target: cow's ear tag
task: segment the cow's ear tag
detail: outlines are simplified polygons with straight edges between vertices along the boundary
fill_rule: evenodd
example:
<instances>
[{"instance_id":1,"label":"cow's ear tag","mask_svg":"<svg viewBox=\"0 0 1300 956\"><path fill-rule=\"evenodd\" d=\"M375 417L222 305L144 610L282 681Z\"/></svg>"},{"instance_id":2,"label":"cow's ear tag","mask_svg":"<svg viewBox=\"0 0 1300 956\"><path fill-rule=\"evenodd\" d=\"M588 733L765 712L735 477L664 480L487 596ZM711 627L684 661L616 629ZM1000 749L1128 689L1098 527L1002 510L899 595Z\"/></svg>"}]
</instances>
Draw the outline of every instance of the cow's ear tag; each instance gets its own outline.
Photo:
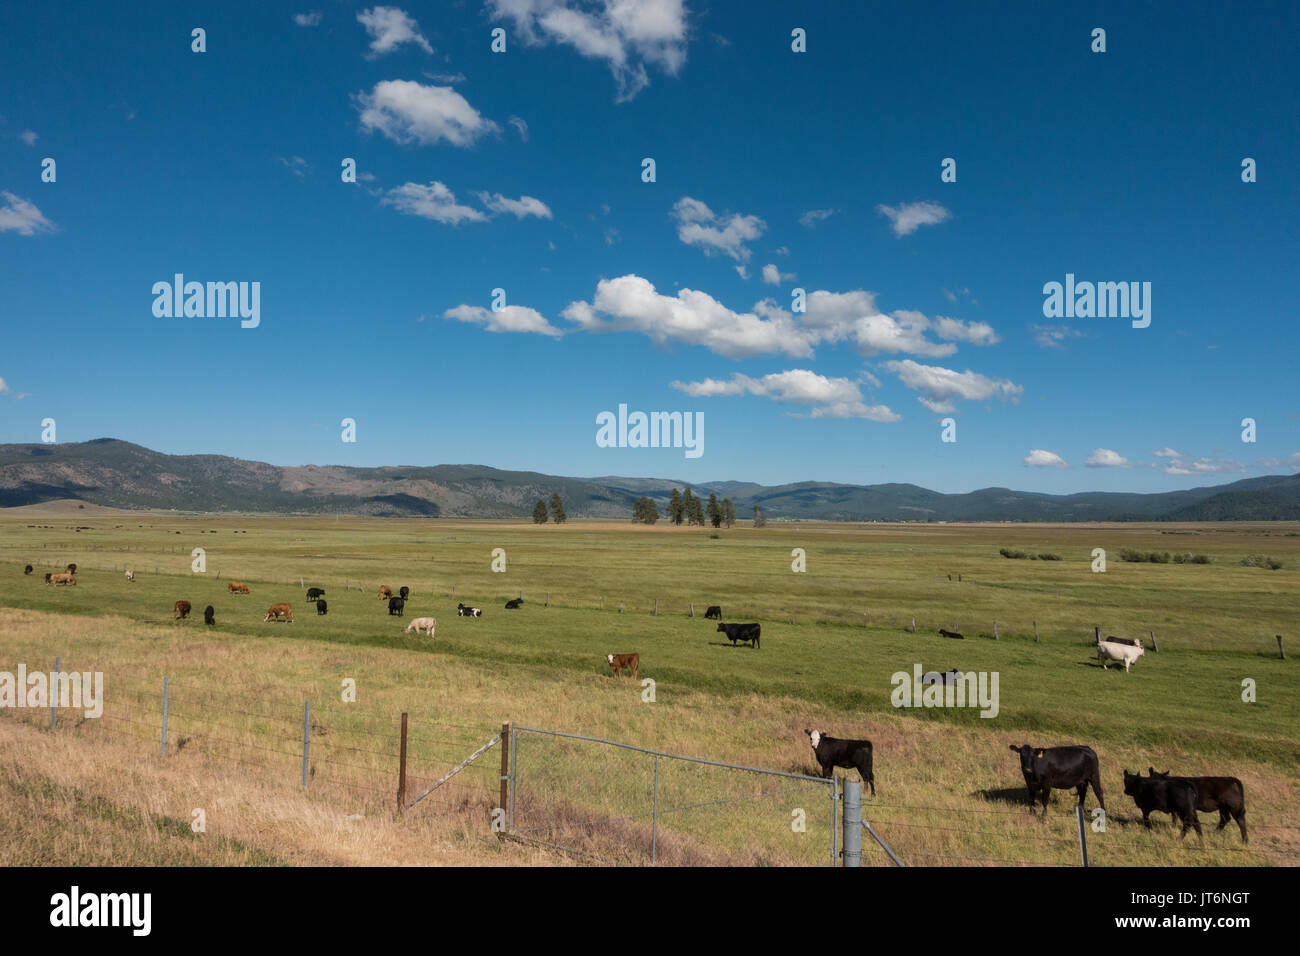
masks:
<instances>
[{"instance_id":1,"label":"cow's ear tag","mask_svg":"<svg viewBox=\"0 0 1300 956\"><path fill-rule=\"evenodd\" d=\"M1045 752L1042 748L1036 752L1036 758L1043 758L1045 753Z\"/></svg>"}]
</instances>

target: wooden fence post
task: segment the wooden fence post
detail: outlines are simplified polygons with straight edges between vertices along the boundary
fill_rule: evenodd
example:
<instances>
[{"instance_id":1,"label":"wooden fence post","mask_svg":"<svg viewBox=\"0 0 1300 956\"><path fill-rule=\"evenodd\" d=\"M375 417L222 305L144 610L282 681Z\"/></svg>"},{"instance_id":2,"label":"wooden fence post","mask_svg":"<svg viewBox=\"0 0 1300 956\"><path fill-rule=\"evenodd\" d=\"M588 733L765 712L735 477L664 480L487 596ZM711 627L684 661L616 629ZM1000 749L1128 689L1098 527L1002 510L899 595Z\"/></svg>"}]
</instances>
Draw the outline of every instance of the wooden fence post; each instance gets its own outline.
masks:
<instances>
[{"instance_id":1,"label":"wooden fence post","mask_svg":"<svg viewBox=\"0 0 1300 956\"><path fill-rule=\"evenodd\" d=\"M1282 660L1286 660L1283 646L1283 642L1281 634L1275 636L1278 644L1279 655Z\"/></svg>"},{"instance_id":2,"label":"wooden fence post","mask_svg":"<svg viewBox=\"0 0 1300 956\"><path fill-rule=\"evenodd\" d=\"M546 598L546 602L545 606L549 609L549 604L550 592L547 592Z\"/></svg>"},{"instance_id":3,"label":"wooden fence post","mask_svg":"<svg viewBox=\"0 0 1300 956\"><path fill-rule=\"evenodd\" d=\"M996 619L994 622L994 634L995 640L999 640L998 625Z\"/></svg>"},{"instance_id":4,"label":"wooden fence post","mask_svg":"<svg viewBox=\"0 0 1300 956\"><path fill-rule=\"evenodd\" d=\"M915 617L912 617L911 622L911 628L913 635L916 631L916 626Z\"/></svg>"},{"instance_id":5,"label":"wooden fence post","mask_svg":"<svg viewBox=\"0 0 1300 956\"><path fill-rule=\"evenodd\" d=\"M694 618L695 614L694 616L693 602L691 602L690 605L690 617Z\"/></svg>"},{"instance_id":6,"label":"wooden fence post","mask_svg":"<svg viewBox=\"0 0 1300 956\"><path fill-rule=\"evenodd\" d=\"M1095 637L1095 644L1099 645L1100 641L1099 626L1094 625Z\"/></svg>"},{"instance_id":7,"label":"wooden fence post","mask_svg":"<svg viewBox=\"0 0 1300 956\"><path fill-rule=\"evenodd\" d=\"M1039 642L1039 633L1037 628L1036 619L1033 623L1035 638L1035 643Z\"/></svg>"},{"instance_id":8,"label":"wooden fence post","mask_svg":"<svg viewBox=\"0 0 1300 956\"><path fill-rule=\"evenodd\" d=\"M1158 652L1158 643L1153 631L1149 631L1152 643L1153 649L1156 652Z\"/></svg>"},{"instance_id":9,"label":"wooden fence post","mask_svg":"<svg viewBox=\"0 0 1300 956\"><path fill-rule=\"evenodd\" d=\"M401 715L401 730L399 764L399 779L397 797L397 806L399 813L405 809L406 792L407 739L408 721L408 713L404 711Z\"/></svg>"},{"instance_id":10,"label":"wooden fence post","mask_svg":"<svg viewBox=\"0 0 1300 956\"><path fill-rule=\"evenodd\" d=\"M657 615L657 609L658 601L656 597L654 600L654 606L653 613L656 617Z\"/></svg>"}]
</instances>

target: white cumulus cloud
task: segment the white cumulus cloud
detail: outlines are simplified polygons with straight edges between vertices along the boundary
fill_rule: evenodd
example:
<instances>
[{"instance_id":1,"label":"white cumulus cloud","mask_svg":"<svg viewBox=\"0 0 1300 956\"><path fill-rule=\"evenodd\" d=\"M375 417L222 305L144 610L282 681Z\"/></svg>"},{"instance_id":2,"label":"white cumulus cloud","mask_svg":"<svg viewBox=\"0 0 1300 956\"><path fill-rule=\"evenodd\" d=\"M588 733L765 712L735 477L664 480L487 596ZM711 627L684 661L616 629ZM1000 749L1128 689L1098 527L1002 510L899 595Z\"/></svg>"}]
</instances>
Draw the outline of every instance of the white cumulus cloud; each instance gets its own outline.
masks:
<instances>
[{"instance_id":1,"label":"white cumulus cloud","mask_svg":"<svg viewBox=\"0 0 1300 956\"><path fill-rule=\"evenodd\" d=\"M493 311L480 306L462 305L444 311L444 318L484 326L487 331L499 333L516 332L534 333L555 338L563 336L563 331L551 325L547 319L534 309L521 306L506 306L498 311Z\"/></svg>"},{"instance_id":2,"label":"white cumulus cloud","mask_svg":"<svg viewBox=\"0 0 1300 956\"><path fill-rule=\"evenodd\" d=\"M1033 449L1023 460L1026 465L1037 467L1052 467L1060 469L1069 468L1068 464L1056 453L1040 449Z\"/></svg>"},{"instance_id":3,"label":"white cumulus cloud","mask_svg":"<svg viewBox=\"0 0 1300 956\"><path fill-rule=\"evenodd\" d=\"M479 222L486 221L487 216L479 210L458 203L454 194L446 185L438 181L432 181L426 186L410 182L390 190L379 202L383 205L392 206L400 212L448 224L456 225L463 221Z\"/></svg>"},{"instance_id":4,"label":"white cumulus cloud","mask_svg":"<svg viewBox=\"0 0 1300 956\"><path fill-rule=\"evenodd\" d=\"M1130 467L1130 462L1113 450L1097 447L1085 461L1085 467Z\"/></svg>"},{"instance_id":5,"label":"white cumulus cloud","mask_svg":"<svg viewBox=\"0 0 1300 956\"><path fill-rule=\"evenodd\" d=\"M702 248L708 254L720 252L732 258L743 265L748 262L752 252L744 243L760 238L767 226L759 216L735 214L716 216L705 203L690 197L683 197L674 204L672 215L678 224L678 237L684 243Z\"/></svg>"},{"instance_id":6,"label":"white cumulus cloud","mask_svg":"<svg viewBox=\"0 0 1300 956\"><path fill-rule=\"evenodd\" d=\"M995 397L1016 402L1023 392L1023 387L1005 379L994 379L969 370L961 372L938 366L925 365L908 359L885 362L883 368L895 374L906 387L923 393L917 399L923 406L936 413L954 412L956 400L987 400Z\"/></svg>"},{"instance_id":7,"label":"white cumulus cloud","mask_svg":"<svg viewBox=\"0 0 1300 956\"><path fill-rule=\"evenodd\" d=\"M868 406L863 400L858 384L847 378L830 378L806 369L791 369L755 378L738 373L729 380L706 379L699 382L673 382L671 386L695 397L749 394L766 397L781 403L821 406L809 411L808 418L860 418L883 422L899 421L900 417L884 405Z\"/></svg>"},{"instance_id":8,"label":"white cumulus cloud","mask_svg":"<svg viewBox=\"0 0 1300 956\"><path fill-rule=\"evenodd\" d=\"M356 98L360 112L361 127L367 132L378 131L396 142L404 144L414 142L425 146L444 141L456 146L469 146L484 135L498 131L500 127L484 117L462 96L450 87L423 85L415 81L390 80L378 82L370 93L359 93Z\"/></svg>"},{"instance_id":9,"label":"white cumulus cloud","mask_svg":"<svg viewBox=\"0 0 1300 956\"><path fill-rule=\"evenodd\" d=\"M434 50L419 30L418 23L404 11L397 7L377 6L359 13L356 18L365 28L371 39L369 57L373 58L392 52L403 44L412 43L431 54Z\"/></svg>"}]
</instances>

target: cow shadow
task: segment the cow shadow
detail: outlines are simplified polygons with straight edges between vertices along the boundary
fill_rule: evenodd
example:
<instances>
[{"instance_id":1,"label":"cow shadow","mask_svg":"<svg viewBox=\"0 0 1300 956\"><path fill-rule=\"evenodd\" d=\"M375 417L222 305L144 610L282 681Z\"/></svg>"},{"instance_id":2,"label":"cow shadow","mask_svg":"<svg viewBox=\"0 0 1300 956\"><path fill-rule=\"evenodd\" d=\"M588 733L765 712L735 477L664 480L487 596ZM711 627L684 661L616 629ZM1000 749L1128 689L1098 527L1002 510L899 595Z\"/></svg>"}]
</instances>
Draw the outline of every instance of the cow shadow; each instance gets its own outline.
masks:
<instances>
[{"instance_id":1,"label":"cow shadow","mask_svg":"<svg viewBox=\"0 0 1300 956\"><path fill-rule=\"evenodd\" d=\"M991 803L998 803L1029 808L1027 789L1023 786L1002 788L988 788L975 791L971 795Z\"/></svg>"},{"instance_id":2,"label":"cow shadow","mask_svg":"<svg viewBox=\"0 0 1300 956\"><path fill-rule=\"evenodd\" d=\"M708 646L723 647L734 648L734 647L754 649L749 643L738 643L734 644L730 642L710 642L708 642Z\"/></svg>"}]
</instances>

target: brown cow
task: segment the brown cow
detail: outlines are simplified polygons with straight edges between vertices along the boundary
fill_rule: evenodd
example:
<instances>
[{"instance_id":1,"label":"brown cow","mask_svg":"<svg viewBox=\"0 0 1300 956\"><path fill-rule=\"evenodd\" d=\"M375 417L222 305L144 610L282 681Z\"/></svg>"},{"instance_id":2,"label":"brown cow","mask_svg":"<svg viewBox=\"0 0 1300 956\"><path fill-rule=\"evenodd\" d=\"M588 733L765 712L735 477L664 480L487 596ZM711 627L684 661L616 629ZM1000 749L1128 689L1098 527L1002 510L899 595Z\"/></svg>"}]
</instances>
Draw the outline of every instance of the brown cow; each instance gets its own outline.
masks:
<instances>
[{"instance_id":1,"label":"brown cow","mask_svg":"<svg viewBox=\"0 0 1300 956\"><path fill-rule=\"evenodd\" d=\"M639 661L639 654L634 652L629 654L608 654L607 659L612 671L613 676L622 676L622 670L626 668L630 669L634 679L638 679Z\"/></svg>"},{"instance_id":2,"label":"brown cow","mask_svg":"<svg viewBox=\"0 0 1300 956\"><path fill-rule=\"evenodd\" d=\"M72 572L53 573L48 576L47 583L62 585L64 584L75 585L76 580Z\"/></svg>"},{"instance_id":3,"label":"brown cow","mask_svg":"<svg viewBox=\"0 0 1300 956\"><path fill-rule=\"evenodd\" d=\"M273 618L277 620L282 618L287 622L291 623L293 619L291 607L289 603L279 603L271 605L263 622L271 621Z\"/></svg>"},{"instance_id":4,"label":"brown cow","mask_svg":"<svg viewBox=\"0 0 1300 956\"><path fill-rule=\"evenodd\" d=\"M249 594L250 592L246 583L235 581L228 582L228 590L230 593Z\"/></svg>"},{"instance_id":5,"label":"brown cow","mask_svg":"<svg viewBox=\"0 0 1300 956\"><path fill-rule=\"evenodd\" d=\"M125 570L125 577L128 582L133 582L135 578L133 570Z\"/></svg>"},{"instance_id":6,"label":"brown cow","mask_svg":"<svg viewBox=\"0 0 1300 956\"><path fill-rule=\"evenodd\" d=\"M379 588L378 597L381 599L392 598L392 591L390 587L386 585L381 585Z\"/></svg>"},{"instance_id":7,"label":"brown cow","mask_svg":"<svg viewBox=\"0 0 1300 956\"><path fill-rule=\"evenodd\" d=\"M184 600L177 600L174 606L174 619L187 619L191 611L191 602Z\"/></svg>"}]
</instances>

